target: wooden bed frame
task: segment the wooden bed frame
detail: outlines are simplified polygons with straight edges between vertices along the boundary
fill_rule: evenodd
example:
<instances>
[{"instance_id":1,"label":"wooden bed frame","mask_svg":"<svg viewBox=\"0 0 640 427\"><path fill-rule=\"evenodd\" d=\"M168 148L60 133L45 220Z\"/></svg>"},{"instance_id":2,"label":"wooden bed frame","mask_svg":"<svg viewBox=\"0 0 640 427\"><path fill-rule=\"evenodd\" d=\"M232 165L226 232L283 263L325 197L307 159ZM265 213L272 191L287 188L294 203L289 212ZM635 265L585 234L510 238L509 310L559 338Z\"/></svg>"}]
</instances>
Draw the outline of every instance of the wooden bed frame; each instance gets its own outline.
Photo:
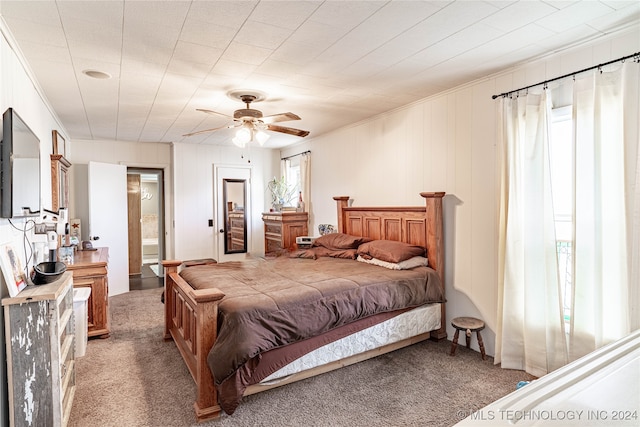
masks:
<instances>
[{"instance_id":1,"label":"wooden bed frame","mask_svg":"<svg viewBox=\"0 0 640 427\"><path fill-rule=\"evenodd\" d=\"M207 356L216 339L218 310L218 303L225 295L216 288L195 290L179 276L178 270L183 261L167 260L162 263L165 269L165 323L164 338L174 340L197 386L197 395L194 405L197 421L203 421L219 417L221 410L217 402L217 395L212 374L207 363ZM426 247L429 265L437 271L444 288L444 263L442 201L445 192L425 192L420 194L425 198L426 206L418 207L348 207L349 196L334 197L337 203L338 221L338 231L357 236L400 241ZM344 359L295 374L277 384L267 386L258 384L247 388L244 396L307 378L377 356L430 338L435 339L446 339L445 304L441 304L442 309L440 329Z\"/></svg>"}]
</instances>

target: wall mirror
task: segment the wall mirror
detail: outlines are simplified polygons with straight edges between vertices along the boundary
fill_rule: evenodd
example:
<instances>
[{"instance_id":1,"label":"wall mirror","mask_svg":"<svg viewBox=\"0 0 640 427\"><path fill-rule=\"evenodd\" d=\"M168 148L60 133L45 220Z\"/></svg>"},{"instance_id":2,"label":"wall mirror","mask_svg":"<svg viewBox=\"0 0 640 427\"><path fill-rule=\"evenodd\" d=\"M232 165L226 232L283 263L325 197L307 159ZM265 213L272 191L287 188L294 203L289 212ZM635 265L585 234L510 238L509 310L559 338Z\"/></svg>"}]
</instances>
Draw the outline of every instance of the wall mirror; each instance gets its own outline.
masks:
<instances>
[{"instance_id":1,"label":"wall mirror","mask_svg":"<svg viewBox=\"0 0 640 427\"><path fill-rule=\"evenodd\" d=\"M247 253L247 228L245 211L246 201L246 180L242 179L223 179L223 195L224 217L225 224L224 229L224 243L225 254L240 253Z\"/></svg>"},{"instance_id":2,"label":"wall mirror","mask_svg":"<svg viewBox=\"0 0 640 427\"><path fill-rule=\"evenodd\" d=\"M40 207L40 140L11 107L3 113L2 133L0 147L0 216L4 218L27 217L39 215Z\"/></svg>"}]
</instances>

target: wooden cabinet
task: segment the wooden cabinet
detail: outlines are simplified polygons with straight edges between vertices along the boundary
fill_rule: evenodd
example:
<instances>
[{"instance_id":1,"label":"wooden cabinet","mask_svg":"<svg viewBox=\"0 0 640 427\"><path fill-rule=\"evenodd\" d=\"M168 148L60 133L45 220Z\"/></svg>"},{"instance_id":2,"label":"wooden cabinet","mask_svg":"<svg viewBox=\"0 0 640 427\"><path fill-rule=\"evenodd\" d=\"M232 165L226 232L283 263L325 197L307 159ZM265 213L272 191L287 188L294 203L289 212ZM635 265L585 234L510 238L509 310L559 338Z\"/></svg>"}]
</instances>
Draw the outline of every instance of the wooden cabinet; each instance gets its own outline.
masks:
<instances>
[{"instance_id":1,"label":"wooden cabinet","mask_svg":"<svg viewBox=\"0 0 640 427\"><path fill-rule=\"evenodd\" d=\"M88 322L88 330L87 337L93 337L98 336L102 338L109 338L110 330L110 320L108 302L108 281L107 277L108 265L108 248L104 247L89 251L76 251L74 255L74 261L66 267L73 273L74 288L89 287L92 291L87 302Z\"/></svg>"},{"instance_id":2,"label":"wooden cabinet","mask_svg":"<svg viewBox=\"0 0 640 427\"><path fill-rule=\"evenodd\" d=\"M8 373L10 425L18 427L25 426L65 426L68 422L75 390L75 332L73 300L72 274L66 271L60 279L47 285L29 286L13 298L6 298L1 301L4 306Z\"/></svg>"},{"instance_id":3,"label":"wooden cabinet","mask_svg":"<svg viewBox=\"0 0 640 427\"><path fill-rule=\"evenodd\" d=\"M308 212L271 212L269 213L263 213L262 217L264 224L265 250L265 255L278 255L286 251L293 250L295 247L296 237L308 235Z\"/></svg>"}]
</instances>

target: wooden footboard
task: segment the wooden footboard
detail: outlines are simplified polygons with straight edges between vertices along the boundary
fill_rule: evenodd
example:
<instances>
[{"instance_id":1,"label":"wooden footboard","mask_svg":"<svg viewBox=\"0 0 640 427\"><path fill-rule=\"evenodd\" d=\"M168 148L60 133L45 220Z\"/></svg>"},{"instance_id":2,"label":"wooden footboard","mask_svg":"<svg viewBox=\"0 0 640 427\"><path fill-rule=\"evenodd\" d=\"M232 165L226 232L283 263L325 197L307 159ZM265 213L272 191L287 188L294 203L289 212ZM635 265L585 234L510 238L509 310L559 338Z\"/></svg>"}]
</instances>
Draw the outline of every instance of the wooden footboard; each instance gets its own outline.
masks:
<instances>
[{"instance_id":1,"label":"wooden footboard","mask_svg":"<svg viewBox=\"0 0 640 427\"><path fill-rule=\"evenodd\" d=\"M218 303L225 295L217 289L194 290L179 276L178 271L181 261L162 261L165 269L165 326L164 339L173 339L183 358L197 386L197 394L194 406L198 422L220 417L221 409L217 402L217 395L212 374L207 363L207 356L216 339Z\"/></svg>"}]
</instances>

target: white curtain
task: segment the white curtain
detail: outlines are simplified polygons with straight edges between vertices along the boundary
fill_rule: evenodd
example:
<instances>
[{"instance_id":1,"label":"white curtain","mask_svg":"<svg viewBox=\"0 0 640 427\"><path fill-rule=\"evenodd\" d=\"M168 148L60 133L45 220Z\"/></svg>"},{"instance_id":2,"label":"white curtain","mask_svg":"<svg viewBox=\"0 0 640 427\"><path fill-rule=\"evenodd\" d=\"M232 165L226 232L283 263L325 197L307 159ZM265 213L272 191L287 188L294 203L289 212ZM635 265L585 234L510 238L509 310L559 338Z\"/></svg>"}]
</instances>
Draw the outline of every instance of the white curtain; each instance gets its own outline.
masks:
<instances>
[{"instance_id":1,"label":"white curtain","mask_svg":"<svg viewBox=\"0 0 640 427\"><path fill-rule=\"evenodd\" d=\"M614 71L587 73L565 84L573 86L574 157L573 272L574 291L569 327L565 332L557 267L551 182L549 170L548 137L550 102L546 89L541 95L528 95L502 101L503 146L499 254L499 321L497 330L495 362L506 368L523 369L534 375L543 375L640 327L639 308L640 256L640 162L638 146L640 92L638 88L640 68L635 62L616 65Z\"/></svg>"},{"instance_id":2,"label":"white curtain","mask_svg":"<svg viewBox=\"0 0 640 427\"><path fill-rule=\"evenodd\" d=\"M310 153L302 153L300 161L300 174L302 197L305 204L305 208L307 212L311 212L310 200L311 176L311 157Z\"/></svg>"},{"instance_id":3,"label":"white curtain","mask_svg":"<svg viewBox=\"0 0 640 427\"><path fill-rule=\"evenodd\" d=\"M499 287L500 309L495 361L505 368L525 370L538 377L567 363L567 353L558 274L550 172L549 168L548 111L547 91L542 93L502 99L503 118L502 187L501 197L500 272L501 283Z\"/></svg>"},{"instance_id":4,"label":"white curtain","mask_svg":"<svg viewBox=\"0 0 640 427\"><path fill-rule=\"evenodd\" d=\"M633 296L631 290L639 286L637 268L633 274L631 264L637 264L639 254L633 244L638 232L638 218L633 215L639 201L637 184L638 124L638 66L630 61L609 72L594 72L576 79L573 92L575 171L575 235L574 239L575 283L574 311L571 317L570 356L572 360L626 335L638 326L637 311L633 322L631 316L632 310L637 310L637 296Z\"/></svg>"}]
</instances>

